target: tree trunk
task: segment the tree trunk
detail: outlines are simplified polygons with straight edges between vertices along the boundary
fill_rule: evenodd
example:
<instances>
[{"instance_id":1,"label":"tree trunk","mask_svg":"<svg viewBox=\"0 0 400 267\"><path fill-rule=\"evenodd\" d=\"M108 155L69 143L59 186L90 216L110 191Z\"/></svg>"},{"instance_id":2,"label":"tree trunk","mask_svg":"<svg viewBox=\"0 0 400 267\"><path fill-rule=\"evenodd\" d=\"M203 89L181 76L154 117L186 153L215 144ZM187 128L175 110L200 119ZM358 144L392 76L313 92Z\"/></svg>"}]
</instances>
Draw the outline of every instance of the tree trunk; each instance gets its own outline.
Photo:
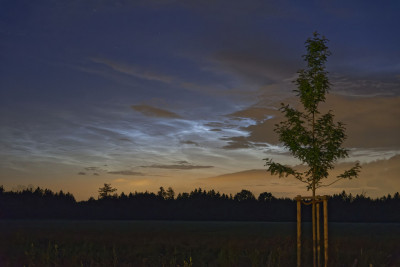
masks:
<instances>
[{"instance_id":1,"label":"tree trunk","mask_svg":"<svg viewBox=\"0 0 400 267\"><path fill-rule=\"evenodd\" d=\"M313 247L313 266L316 267L316 231L315 226L316 218L315 213L316 209L315 196L315 192L313 189L312 207L312 229Z\"/></svg>"}]
</instances>

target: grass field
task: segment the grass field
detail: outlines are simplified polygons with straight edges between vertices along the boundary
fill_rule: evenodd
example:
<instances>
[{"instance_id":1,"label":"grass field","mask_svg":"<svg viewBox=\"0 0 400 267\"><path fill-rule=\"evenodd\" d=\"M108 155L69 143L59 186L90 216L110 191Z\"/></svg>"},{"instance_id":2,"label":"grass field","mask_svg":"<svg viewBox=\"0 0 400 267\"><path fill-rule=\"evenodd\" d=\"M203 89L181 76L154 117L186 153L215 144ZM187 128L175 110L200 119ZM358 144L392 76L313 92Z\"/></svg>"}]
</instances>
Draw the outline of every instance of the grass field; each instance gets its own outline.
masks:
<instances>
[{"instance_id":1,"label":"grass field","mask_svg":"<svg viewBox=\"0 0 400 267\"><path fill-rule=\"evenodd\" d=\"M199 266L295 266L296 256L296 223L240 222L185 222L163 221L0 221L0 266ZM358 266L388 266L400 256L400 224L353 224L331 223L329 231L329 244L330 266L351 266L357 258ZM305 266L311 266L312 257L310 224L303 224L304 249L303 262Z\"/></svg>"}]
</instances>

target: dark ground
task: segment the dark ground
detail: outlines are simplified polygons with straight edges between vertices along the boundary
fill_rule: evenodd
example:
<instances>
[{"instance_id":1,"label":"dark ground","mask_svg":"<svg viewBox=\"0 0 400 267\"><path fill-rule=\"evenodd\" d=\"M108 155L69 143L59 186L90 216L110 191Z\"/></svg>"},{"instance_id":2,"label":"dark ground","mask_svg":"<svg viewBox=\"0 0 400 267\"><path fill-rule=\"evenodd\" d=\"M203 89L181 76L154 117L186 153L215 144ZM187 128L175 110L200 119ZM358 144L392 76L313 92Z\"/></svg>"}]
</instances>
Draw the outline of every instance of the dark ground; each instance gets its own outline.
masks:
<instances>
[{"instance_id":1,"label":"dark ground","mask_svg":"<svg viewBox=\"0 0 400 267\"><path fill-rule=\"evenodd\" d=\"M200 266L295 266L296 256L296 223L246 222L194 222L172 221L0 221L0 266ZM400 266L400 224L329 223L329 248L330 266L351 266L357 260L359 266ZM311 244L311 224L303 223L303 266L310 266L312 257Z\"/></svg>"}]
</instances>

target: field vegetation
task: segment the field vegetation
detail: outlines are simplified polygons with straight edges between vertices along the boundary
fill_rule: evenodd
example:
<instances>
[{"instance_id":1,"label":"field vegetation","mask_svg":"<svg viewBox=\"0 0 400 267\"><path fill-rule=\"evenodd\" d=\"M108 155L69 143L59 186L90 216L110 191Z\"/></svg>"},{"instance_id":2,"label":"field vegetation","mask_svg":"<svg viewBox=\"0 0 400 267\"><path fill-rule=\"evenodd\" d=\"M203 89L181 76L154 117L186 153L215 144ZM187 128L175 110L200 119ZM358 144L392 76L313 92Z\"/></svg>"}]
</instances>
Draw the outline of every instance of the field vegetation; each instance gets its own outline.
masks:
<instances>
[{"instance_id":1,"label":"field vegetation","mask_svg":"<svg viewBox=\"0 0 400 267\"><path fill-rule=\"evenodd\" d=\"M0 266L7 266L295 266L296 254L295 223L267 222L194 222L172 221L0 221ZM355 224L333 223L330 226L330 245L329 249L331 266L353 266L354 262L359 266L391 266L399 255L400 224ZM306 223L303 227L305 240L303 245L304 249L303 260L304 266L310 266L312 262L311 231L311 223Z\"/></svg>"}]
</instances>

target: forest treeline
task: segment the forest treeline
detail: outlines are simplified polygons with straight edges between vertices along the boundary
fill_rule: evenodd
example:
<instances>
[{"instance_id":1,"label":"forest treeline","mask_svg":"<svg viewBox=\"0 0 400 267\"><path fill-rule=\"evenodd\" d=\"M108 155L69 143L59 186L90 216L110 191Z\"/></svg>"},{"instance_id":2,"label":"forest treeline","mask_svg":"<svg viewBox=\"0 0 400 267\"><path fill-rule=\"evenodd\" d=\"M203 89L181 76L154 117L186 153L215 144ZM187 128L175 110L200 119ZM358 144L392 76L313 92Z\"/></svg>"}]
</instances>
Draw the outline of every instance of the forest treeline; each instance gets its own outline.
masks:
<instances>
[{"instance_id":1,"label":"forest treeline","mask_svg":"<svg viewBox=\"0 0 400 267\"><path fill-rule=\"evenodd\" d=\"M157 193L147 192L141 192L114 194L100 193L98 199L92 197L86 201L76 201L72 193L56 192L38 187L35 189L31 188L18 191L5 191L3 186L0 186L0 219L68 219L77 220L81 219L100 220L106 219L113 220L202 220L235 221L296 221L296 202L289 198L277 198L268 192L261 193L258 197L248 190L243 190L234 195L222 194L213 190L195 189L189 193L179 193L177 196L172 188L165 189L161 187ZM389 195L374 199L361 195L354 195L343 192L330 197L328 203L328 219L332 222L400 222L400 196L398 192L393 195ZM311 207L302 205L303 221L311 219Z\"/></svg>"}]
</instances>

